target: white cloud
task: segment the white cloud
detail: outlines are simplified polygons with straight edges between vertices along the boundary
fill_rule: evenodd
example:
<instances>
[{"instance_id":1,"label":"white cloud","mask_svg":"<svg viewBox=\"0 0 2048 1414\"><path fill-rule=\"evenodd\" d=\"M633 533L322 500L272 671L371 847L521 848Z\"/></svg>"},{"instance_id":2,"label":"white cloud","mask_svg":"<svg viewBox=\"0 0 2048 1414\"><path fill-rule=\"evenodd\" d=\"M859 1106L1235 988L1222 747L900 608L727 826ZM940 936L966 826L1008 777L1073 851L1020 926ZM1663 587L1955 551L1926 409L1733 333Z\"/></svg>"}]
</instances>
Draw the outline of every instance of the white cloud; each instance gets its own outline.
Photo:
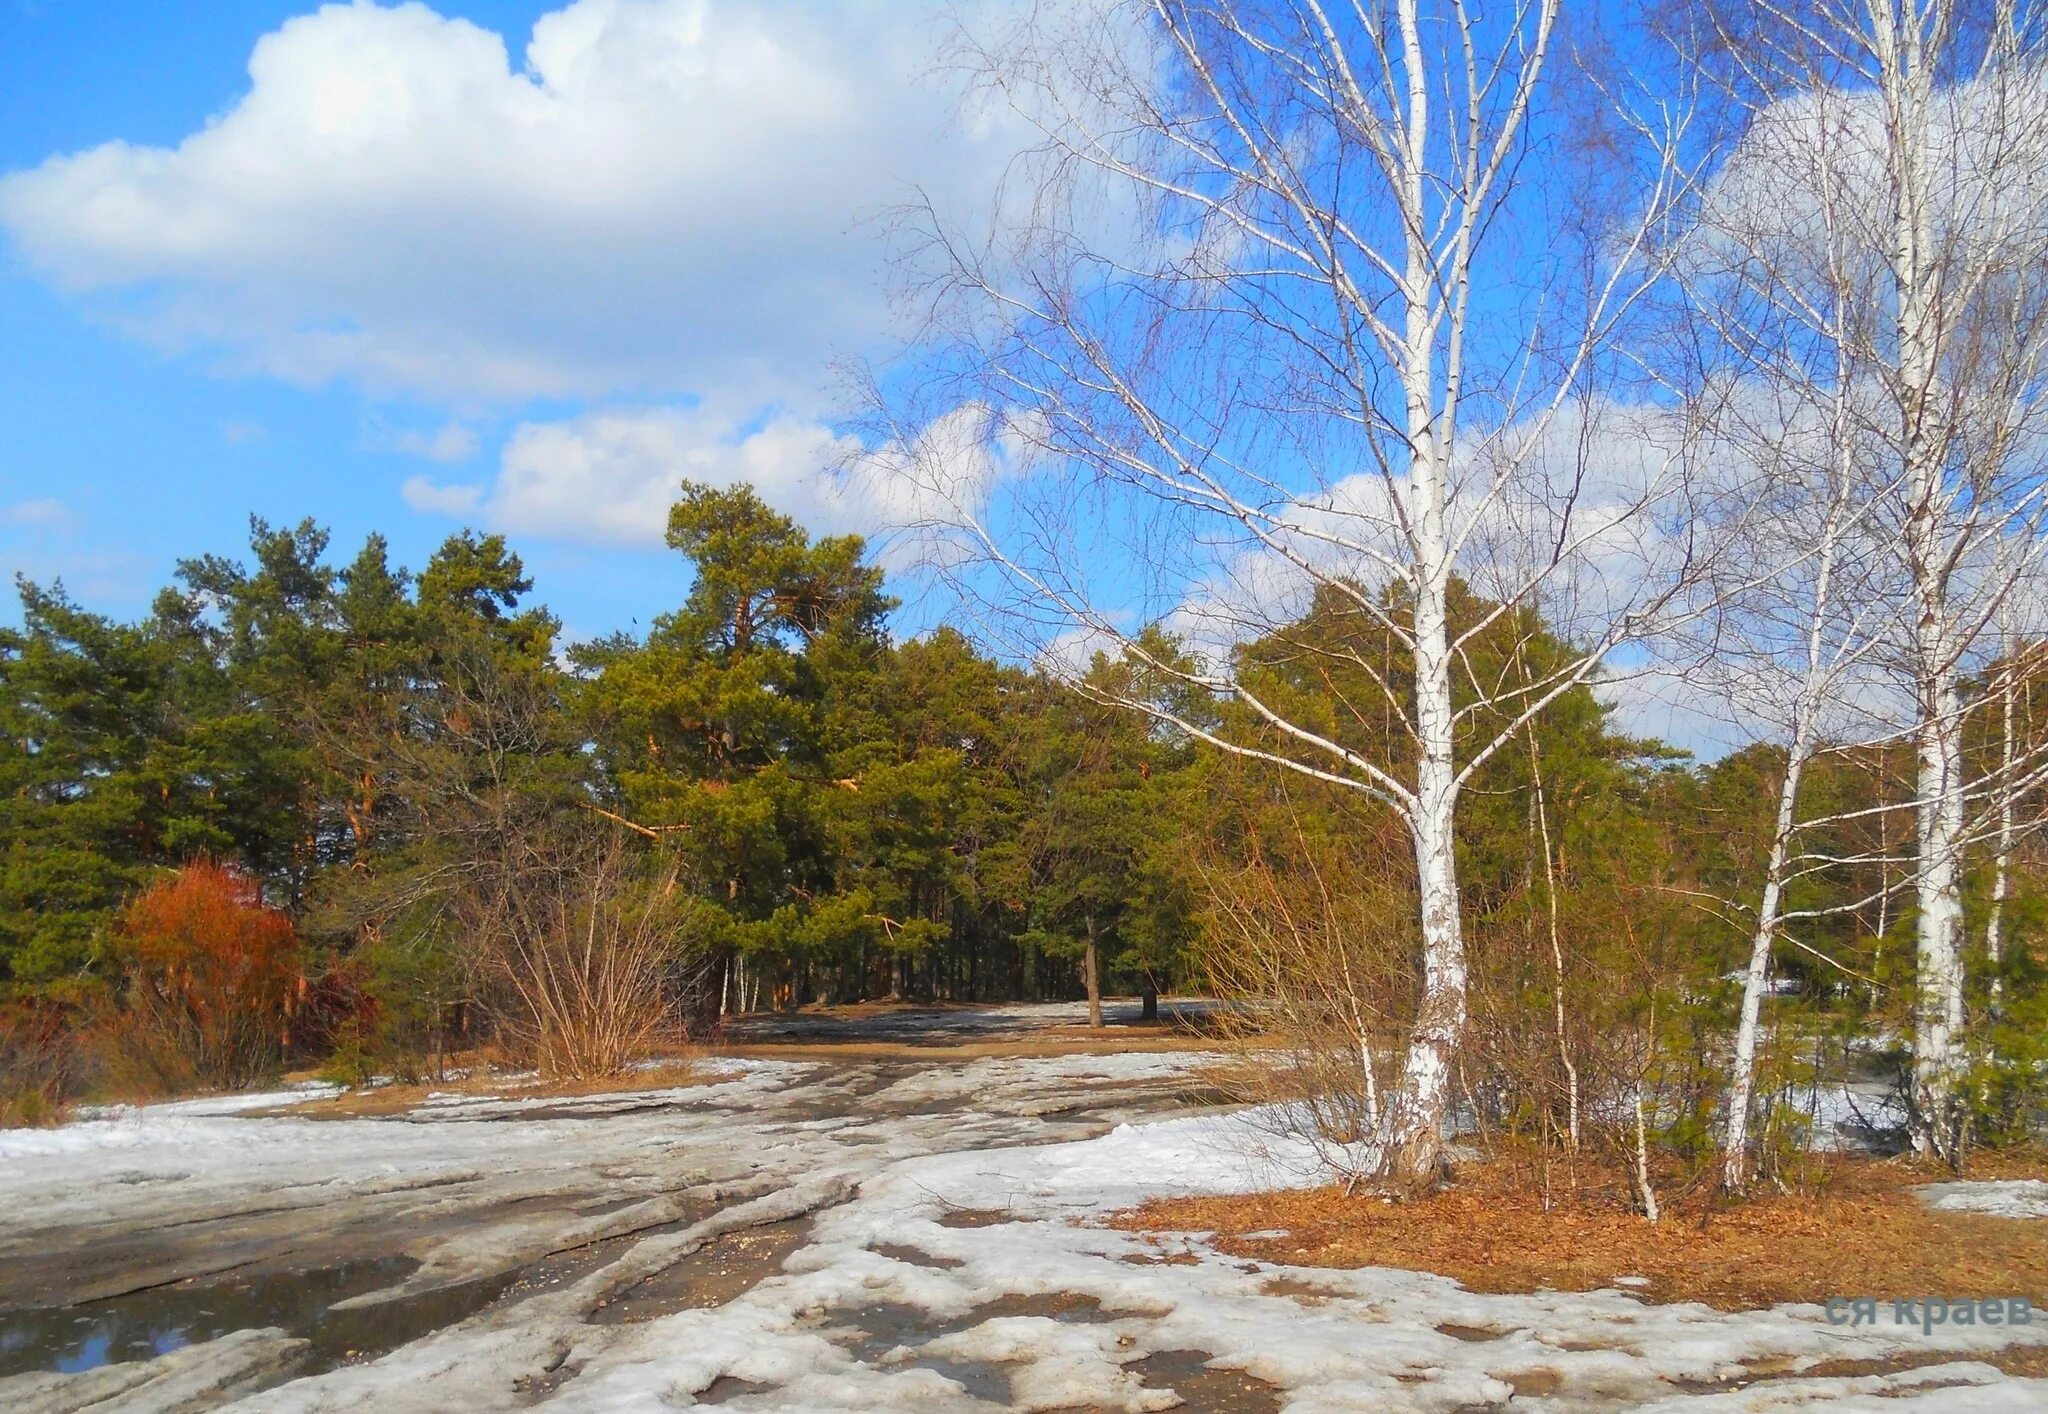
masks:
<instances>
[{"instance_id":1,"label":"white cloud","mask_svg":"<svg viewBox=\"0 0 2048 1414\"><path fill-rule=\"evenodd\" d=\"M63 502L55 498L35 498L14 503L0 508L0 526L54 528L70 525L73 515Z\"/></svg>"},{"instance_id":2,"label":"white cloud","mask_svg":"<svg viewBox=\"0 0 2048 1414\"><path fill-rule=\"evenodd\" d=\"M263 440L267 434L263 426L255 422L243 420L230 420L221 425L221 435L226 444L232 447L252 445Z\"/></svg>"},{"instance_id":3,"label":"white cloud","mask_svg":"<svg viewBox=\"0 0 2048 1414\"><path fill-rule=\"evenodd\" d=\"M449 422L435 432L405 431L393 435L389 442L390 449L403 455L417 457L444 464L453 464L470 460L478 450L479 440L474 430L458 422Z\"/></svg>"},{"instance_id":4,"label":"white cloud","mask_svg":"<svg viewBox=\"0 0 2048 1414\"><path fill-rule=\"evenodd\" d=\"M482 501L482 488L477 485L436 483L424 476L416 475L407 479L401 488L401 496L409 507L418 512L461 517L469 515Z\"/></svg>"},{"instance_id":5,"label":"white cloud","mask_svg":"<svg viewBox=\"0 0 2048 1414\"><path fill-rule=\"evenodd\" d=\"M401 491L415 510L458 516L479 512L487 526L512 533L599 544L650 546L662 544L669 509L683 480L723 487L748 483L769 503L816 535L855 533L871 538L883 560L898 566L931 550L930 532L977 502L992 480L1009 469L1002 457L982 451L978 426L987 416L977 408L960 408L924 433L913 478L902 455L888 448L868 453L824 424L786 412L755 420L740 414L741 404L720 402L686 408L612 409L560 421L521 423L505 442L496 476L488 488L411 478ZM943 495L930 483L943 470Z\"/></svg>"},{"instance_id":6,"label":"white cloud","mask_svg":"<svg viewBox=\"0 0 2048 1414\"><path fill-rule=\"evenodd\" d=\"M0 505L0 595L11 596L14 577L21 576L46 589L61 584L67 595L102 610L111 605L140 609L147 603L153 569L146 558L125 550L96 548L79 542L84 523L71 506L54 497L38 497Z\"/></svg>"},{"instance_id":7,"label":"white cloud","mask_svg":"<svg viewBox=\"0 0 2048 1414\"><path fill-rule=\"evenodd\" d=\"M388 7L357 0L291 19L255 46L246 95L171 149L112 142L0 178L0 221L35 268L147 338L308 384L336 378L433 398L700 394L747 385L757 403L811 393L830 354L874 338L888 323L880 267L886 232L869 219L920 186L949 210L969 209L994 188L1016 135L993 116L960 122L952 99L931 81L934 41L926 7L885 0L579 0L540 18L518 66L501 35L414 3Z\"/></svg>"},{"instance_id":8,"label":"white cloud","mask_svg":"<svg viewBox=\"0 0 2048 1414\"><path fill-rule=\"evenodd\" d=\"M817 425L786 417L749 431L733 418L701 407L693 410L607 411L560 422L521 424L507 441L487 506L487 520L498 529L578 540L630 544L660 544L679 482L686 479L724 485L748 480L778 507L818 529L816 484L835 452L833 435Z\"/></svg>"}]
</instances>

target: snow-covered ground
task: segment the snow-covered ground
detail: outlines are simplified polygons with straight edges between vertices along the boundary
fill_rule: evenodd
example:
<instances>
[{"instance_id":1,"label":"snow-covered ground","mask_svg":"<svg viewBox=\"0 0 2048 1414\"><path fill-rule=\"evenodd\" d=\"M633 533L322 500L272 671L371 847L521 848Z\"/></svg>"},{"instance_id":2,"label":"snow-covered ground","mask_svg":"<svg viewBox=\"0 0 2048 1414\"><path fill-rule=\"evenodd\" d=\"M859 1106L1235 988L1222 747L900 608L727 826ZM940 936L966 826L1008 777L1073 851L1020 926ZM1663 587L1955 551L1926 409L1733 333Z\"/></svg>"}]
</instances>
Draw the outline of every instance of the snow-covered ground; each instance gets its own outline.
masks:
<instances>
[{"instance_id":1,"label":"snow-covered ground","mask_svg":"<svg viewBox=\"0 0 2048 1414\"><path fill-rule=\"evenodd\" d=\"M1646 1305L1618 1271L1613 1290L1486 1296L1430 1274L1297 1268L1218 1255L1196 1235L1148 1236L1105 1228L1098 1218L1156 1195L1230 1192L1319 1181L1313 1158L1252 1116L1187 1106L1201 1053L949 1059L937 1050L928 1062L756 1062L727 1067L704 1084L567 1100L447 1096L398 1119L324 1120L209 1103L122 1111L49 1131L0 1133L0 1262L95 1252L101 1288L204 1265L209 1247L245 1256L275 1239L302 1253L378 1235L420 1265L387 1289L342 1303L360 1309L527 1266L571 1247L596 1255L552 1285L503 1299L387 1352L293 1379L308 1350L283 1331L232 1336L148 1362L0 1383L0 1408L69 1409L110 1394L136 1408L233 1406L253 1410L660 1409L713 1401L738 1410L1171 1409L1199 1367L1238 1369L1273 1387L1229 1407L1356 1411L1487 1407L1777 1409L1817 1404L1887 1410L2048 1409L2048 1382L2010 1379L1970 1355L2048 1333L2032 1327L1835 1325L1818 1306L1729 1314L1693 1305ZM747 1230L791 1230L789 1253L733 1299L612 1324L603 1314L653 1277ZM2037 1214L2048 1194L2010 1185L1943 1185L1931 1200ZM1936 1351L1955 1359L1902 1373L1824 1378L1799 1373L1819 1361L1922 1357ZM126 1269L107 1252L193 1233Z\"/></svg>"}]
</instances>

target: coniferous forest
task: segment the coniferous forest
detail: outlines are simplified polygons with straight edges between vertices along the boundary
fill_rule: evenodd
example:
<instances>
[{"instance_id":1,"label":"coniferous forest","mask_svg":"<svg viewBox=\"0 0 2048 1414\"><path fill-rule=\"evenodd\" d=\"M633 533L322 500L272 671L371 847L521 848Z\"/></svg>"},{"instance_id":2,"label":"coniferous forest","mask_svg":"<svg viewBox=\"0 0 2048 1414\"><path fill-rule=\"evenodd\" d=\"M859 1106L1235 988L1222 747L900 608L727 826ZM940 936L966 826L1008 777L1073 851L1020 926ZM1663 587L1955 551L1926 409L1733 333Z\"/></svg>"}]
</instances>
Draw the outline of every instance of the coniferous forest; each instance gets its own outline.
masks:
<instances>
[{"instance_id":1,"label":"coniferous forest","mask_svg":"<svg viewBox=\"0 0 2048 1414\"><path fill-rule=\"evenodd\" d=\"M578 986L624 985L624 978L554 976L552 952L595 913L635 973L635 995L583 1008L633 1012L634 1039L702 1032L733 1011L885 997L996 1000L1081 996L1087 981L1152 996L1191 977L1192 894L1174 832L1198 788L1185 745L1149 736L1136 720L979 655L952 630L894 642L887 586L855 537L812 540L749 491L684 487L668 537L695 572L690 597L654 616L647 636L569 645L502 537L456 534L416 571L392 564L380 538L342 557L317 525L253 526L247 559L190 559L141 622L118 623L70 604L59 587L21 586L23 627L4 636L6 871L0 908L11 1064L65 1064L82 1027L164 1085L247 1081L289 1059L415 1071L442 1050L490 1039L569 1048L567 1068L594 1063L555 1027Z\"/></svg>"}]
</instances>

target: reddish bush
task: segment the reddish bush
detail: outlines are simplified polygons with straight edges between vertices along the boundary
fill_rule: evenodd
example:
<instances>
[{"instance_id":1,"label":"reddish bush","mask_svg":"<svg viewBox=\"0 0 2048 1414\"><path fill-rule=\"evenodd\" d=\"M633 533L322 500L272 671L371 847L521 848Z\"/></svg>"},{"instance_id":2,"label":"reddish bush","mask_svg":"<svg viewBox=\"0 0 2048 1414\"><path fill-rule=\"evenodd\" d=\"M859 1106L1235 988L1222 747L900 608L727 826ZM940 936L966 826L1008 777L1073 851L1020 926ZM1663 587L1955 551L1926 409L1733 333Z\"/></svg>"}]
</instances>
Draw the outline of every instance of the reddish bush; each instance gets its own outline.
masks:
<instances>
[{"instance_id":1,"label":"reddish bush","mask_svg":"<svg viewBox=\"0 0 2048 1414\"><path fill-rule=\"evenodd\" d=\"M202 860L155 884L134 899L124 915L123 931L130 947L130 1002L143 1043L163 1070L188 1069L194 1079L225 1086L246 1083L277 1063L291 1044L293 1019L304 987L298 942L289 916L264 904L257 884L233 868Z\"/></svg>"}]
</instances>

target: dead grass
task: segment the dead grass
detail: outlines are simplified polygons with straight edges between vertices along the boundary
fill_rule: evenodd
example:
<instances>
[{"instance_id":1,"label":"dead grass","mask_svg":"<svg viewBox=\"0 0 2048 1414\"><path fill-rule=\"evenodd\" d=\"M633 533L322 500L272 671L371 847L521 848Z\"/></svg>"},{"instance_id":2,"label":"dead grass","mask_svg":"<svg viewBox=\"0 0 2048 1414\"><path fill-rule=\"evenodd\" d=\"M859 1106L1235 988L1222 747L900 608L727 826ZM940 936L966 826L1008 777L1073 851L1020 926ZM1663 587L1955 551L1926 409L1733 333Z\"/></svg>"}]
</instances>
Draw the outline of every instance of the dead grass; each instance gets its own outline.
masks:
<instances>
[{"instance_id":1,"label":"dead grass","mask_svg":"<svg viewBox=\"0 0 2048 1414\"><path fill-rule=\"evenodd\" d=\"M1125 1231L1211 1231L1224 1253L1291 1265L1342 1268L1379 1266L1443 1274L1477 1291L1596 1290L1625 1275L1646 1279L1633 1289L1653 1302L1696 1301L1728 1311L1839 1297L2026 1297L2048 1305L2048 1223L1932 1211L1911 1189L1949 1176L1945 1171L1891 1160L1844 1162L1816 1195L1773 1195L1731 1207L1702 1195L1673 1197L1662 1222L1653 1226L1629 1211L1621 1184L1585 1185L1544 1212L1541 1190L1527 1170L1499 1162L1461 1168L1455 1187L1404 1206L1331 1188L1225 1197L1159 1200L1110 1219ZM2011 1155L1972 1168L1972 1177L2048 1175L2041 1156Z\"/></svg>"},{"instance_id":2,"label":"dead grass","mask_svg":"<svg viewBox=\"0 0 2048 1414\"><path fill-rule=\"evenodd\" d=\"M351 1088L334 1097L310 1099L281 1109L278 1113L318 1118L371 1118L401 1114L419 1108L433 1095L461 1095L479 1098L560 1099L674 1088L705 1083L712 1078L690 1058L664 1059L661 1064L602 1077L546 1080L520 1075L473 1074L462 1079L438 1083L396 1084Z\"/></svg>"},{"instance_id":3,"label":"dead grass","mask_svg":"<svg viewBox=\"0 0 2048 1414\"><path fill-rule=\"evenodd\" d=\"M1967 1360L1989 1364L2008 1375L2026 1378L2048 1377L2048 1345L2026 1344L1966 1353L1951 1351L1907 1352L1881 1360L1842 1360L1826 1361L1802 1367L1796 1372L1802 1377L1850 1378L1901 1373L1907 1370Z\"/></svg>"},{"instance_id":4,"label":"dead grass","mask_svg":"<svg viewBox=\"0 0 2048 1414\"><path fill-rule=\"evenodd\" d=\"M792 1040L765 1040L717 1045L717 1054L751 1058L798 1060L903 1060L925 1062L997 1058L1044 1057L1185 1051L1216 1047L1216 1042L1199 1034L1163 1029L1120 1027L1098 1031L1085 1027L1051 1028L1022 1037L995 1039L938 1039L911 1041Z\"/></svg>"}]
</instances>

